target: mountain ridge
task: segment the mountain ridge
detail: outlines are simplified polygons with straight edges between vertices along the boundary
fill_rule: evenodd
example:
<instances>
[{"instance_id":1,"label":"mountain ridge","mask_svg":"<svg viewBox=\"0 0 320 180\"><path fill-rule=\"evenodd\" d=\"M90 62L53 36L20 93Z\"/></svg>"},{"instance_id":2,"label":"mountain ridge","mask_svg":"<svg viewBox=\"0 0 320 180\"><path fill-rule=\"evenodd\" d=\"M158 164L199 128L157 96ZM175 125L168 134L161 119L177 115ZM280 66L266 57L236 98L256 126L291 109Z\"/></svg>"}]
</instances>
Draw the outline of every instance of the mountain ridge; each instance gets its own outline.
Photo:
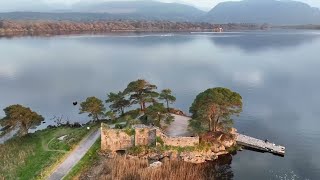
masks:
<instances>
[{"instance_id":1,"label":"mountain ridge","mask_svg":"<svg viewBox=\"0 0 320 180\"><path fill-rule=\"evenodd\" d=\"M206 19L208 21L218 23L237 23L241 22L252 23L259 23L282 24L307 24L320 23L320 9L312 7L305 3L296 1L261 0L260 1L254 0L244 0L242 1L229 1L220 3L208 12Z\"/></svg>"},{"instance_id":2,"label":"mountain ridge","mask_svg":"<svg viewBox=\"0 0 320 180\"><path fill-rule=\"evenodd\" d=\"M155 1L138 0L140 1L119 1L96 3L79 3L75 4L68 9L54 10L46 12L18 12L0 13L0 19L19 20L65 20L86 21L109 20L162 20L182 22L207 22L220 24L231 23L241 23L264 24L264 23L276 25L291 25L314 24L320 24L320 9L312 7L305 3L296 1L261 0L228 1L220 3L206 13L206 12L189 5L176 3L166 3Z\"/></svg>"}]
</instances>

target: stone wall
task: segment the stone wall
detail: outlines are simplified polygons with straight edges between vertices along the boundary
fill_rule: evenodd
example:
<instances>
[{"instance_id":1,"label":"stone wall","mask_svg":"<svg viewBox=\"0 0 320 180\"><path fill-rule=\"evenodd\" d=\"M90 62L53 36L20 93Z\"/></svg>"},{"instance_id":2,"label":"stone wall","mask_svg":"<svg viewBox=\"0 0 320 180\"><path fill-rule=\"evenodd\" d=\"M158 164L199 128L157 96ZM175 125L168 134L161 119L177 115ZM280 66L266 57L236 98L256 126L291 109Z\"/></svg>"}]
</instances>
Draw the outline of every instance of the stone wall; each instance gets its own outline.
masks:
<instances>
[{"instance_id":1,"label":"stone wall","mask_svg":"<svg viewBox=\"0 0 320 180\"><path fill-rule=\"evenodd\" d=\"M177 146L181 147L192 146L198 145L200 141L199 137L170 137L168 136L159 129L157 129L157 137L159 137L163 140L164 144L164 145L173 146Z\"/></svg>"},{"instance_id":2,"label":"stone wall","mask_svg":"<svg viewBox=\"0 0 320 180\"><path fill-rule=\"evenodd\" d=\"M104 150L116 151L119 150L125 150L133 146L134 146L134 136L130 136L125 132L121 130L117 129L109 129L103 126L101 128L101 149Z\"/></svg>"},{"instance_id":3,"label":"stone wall","mask_svg":"<svg viewBox=\"0 0 320 180\"><path fill-rule=\"evenodd\" d=\"M165 145L174 146L184 147L189 146L194 146L199 144L199 137L177 137L171 138L173 137L168 137L163 140Z\"/></svg>"},{"instance_id":4,"label":"stone wall","mask_svg":"<svg viewBox=\"0 0 320 180\"><path fill-rule=\"evenodd\" d=\"M135 130L135 146L142 145L155 145L156 143L156 129L152 128L140 128L136 127Z\"/></svg>"},{"instance_id":5,"label":"stone wall","mask_svg":"<svg viewBox=\"0 0 320 180\"><path fill-rule=\"evenodd\" d=\"M101 130L101 146L102 150L111 150L109 151L125 150L129 148L134 146L145 145L156 145L157 137L161 138L164 143L164 145L184 147L189 146L194 146L199 144L199 137L170 137L168 136L158 128L154 127L150 127L141 125L134 127L135 131L135 135L129 136L124 130L116 129L110 129L102 123Z\"/></svg>"}]
</instances>

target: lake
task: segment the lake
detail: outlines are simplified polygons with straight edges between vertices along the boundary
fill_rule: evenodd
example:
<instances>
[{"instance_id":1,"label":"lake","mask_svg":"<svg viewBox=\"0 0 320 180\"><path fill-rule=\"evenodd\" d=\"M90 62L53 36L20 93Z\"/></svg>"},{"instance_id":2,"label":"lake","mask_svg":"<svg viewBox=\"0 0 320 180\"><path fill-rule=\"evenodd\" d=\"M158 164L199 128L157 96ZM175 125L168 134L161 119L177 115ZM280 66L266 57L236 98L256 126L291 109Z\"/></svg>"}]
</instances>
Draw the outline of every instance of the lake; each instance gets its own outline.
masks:
<instances>
[{"instance_id":1,"label":"lake","mask_svg":"<svg viewBox=\"0 0 320 180\"><path fill-rule=\"evenodd\" d=\"M205 33L175 34L123 34L101 35L76 35L72 36L0 38L0 110L9 105L18 103L29 107L43 115L46 119L46 125L52 124L54 119L59 117L74 122L84 122L88 120L85 114L79 115L79 108L72 105L73 101L82 101L89 96L97 96L105 101L107 92L115 92L124 89L129 82L139 78L143 78L157 85L159 89L171 88L178 99L174 106L187 112L196 95L208 88L221 86L229 88L241 94L244 102L243 113L235 119L235 125L239 132L258 138L265 139L286 146L286 157L280 157L266 153L262 153L245 150L232 157L232 161L218 165L222 172L216 175L223 179L320 179L320 93L320 58L320 32L314 31L270 31L265 32ZM0 117L4 116L4 112L0 111Z\"/></svg>"}]
</instances>

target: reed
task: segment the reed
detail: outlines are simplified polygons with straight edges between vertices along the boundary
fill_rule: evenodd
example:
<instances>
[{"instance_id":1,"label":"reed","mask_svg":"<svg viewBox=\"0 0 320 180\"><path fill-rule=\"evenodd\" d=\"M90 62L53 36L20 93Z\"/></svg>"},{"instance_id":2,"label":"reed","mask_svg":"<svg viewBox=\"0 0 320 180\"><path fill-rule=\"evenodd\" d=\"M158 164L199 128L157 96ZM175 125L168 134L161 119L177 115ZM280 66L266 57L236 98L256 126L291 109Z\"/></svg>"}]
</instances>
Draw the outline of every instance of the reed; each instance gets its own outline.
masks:
<instances>
[{"instance_id":1,"label":"reed","mask_svg":"<svg viewBox=\"0 0 320 180\"><path fill-rule=\"evenodd\" d=\"M149 165L148 160L142 159L129 159L124 156L119 156L112 159L106 159L99 163L96 163L91 169L86 172L83 172L77 179L84 180L89 178L93 179L118 180L153 180L157 179L180 180L188 180L215 179L217 174L214 168L211 163L197 164L193 164L180 161L168 160L164 161L162 166L158 168L148 168Z\"/></svg>"}]
</instances>

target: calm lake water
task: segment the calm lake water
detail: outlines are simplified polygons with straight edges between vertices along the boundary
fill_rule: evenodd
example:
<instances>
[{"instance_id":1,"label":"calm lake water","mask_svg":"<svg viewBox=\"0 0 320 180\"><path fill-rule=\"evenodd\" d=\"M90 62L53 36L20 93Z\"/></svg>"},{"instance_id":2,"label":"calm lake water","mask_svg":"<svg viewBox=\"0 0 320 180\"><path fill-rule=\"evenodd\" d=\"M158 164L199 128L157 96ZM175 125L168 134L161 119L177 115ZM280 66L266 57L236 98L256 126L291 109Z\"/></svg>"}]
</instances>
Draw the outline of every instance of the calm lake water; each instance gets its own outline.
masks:
<instances>
[{"instance_id":1,"label":"calm lake water","mask_svg":"<svg viewBox=\"0 0 320 180\"><path fill-rule=\"evenodd\" d=\"M231 163L222 167L222 177L234 179L320 179L320 80L320 32L308 31L270 32L225 33L217 34L194 33L190 34L138 34L61 36L55 37L28 37L8 39L4 38L0 39L0 110L11 104L22 104L29 107L45 116L49 125L54 117L62 117L71 121L79 121L84 122L89 118L78 114L78 107L72 105L72 101L81 101L90 96L97 96L105 101L107 92L123 90L130 81L142 78L158 85L159 89L166 88L171 88L177 97L176 107L187 111L196 95L205 89L220 86L227 87L238 92L243 96L244 106L242 115L235 119L235 125L239 132L259 138L269 140L285 146L287 152L285 157L280 157L265 153L260 153L247 150L240 152L233 158ZM0 117L5 114L1 110Z\"/></svg>"}]
</instances>

